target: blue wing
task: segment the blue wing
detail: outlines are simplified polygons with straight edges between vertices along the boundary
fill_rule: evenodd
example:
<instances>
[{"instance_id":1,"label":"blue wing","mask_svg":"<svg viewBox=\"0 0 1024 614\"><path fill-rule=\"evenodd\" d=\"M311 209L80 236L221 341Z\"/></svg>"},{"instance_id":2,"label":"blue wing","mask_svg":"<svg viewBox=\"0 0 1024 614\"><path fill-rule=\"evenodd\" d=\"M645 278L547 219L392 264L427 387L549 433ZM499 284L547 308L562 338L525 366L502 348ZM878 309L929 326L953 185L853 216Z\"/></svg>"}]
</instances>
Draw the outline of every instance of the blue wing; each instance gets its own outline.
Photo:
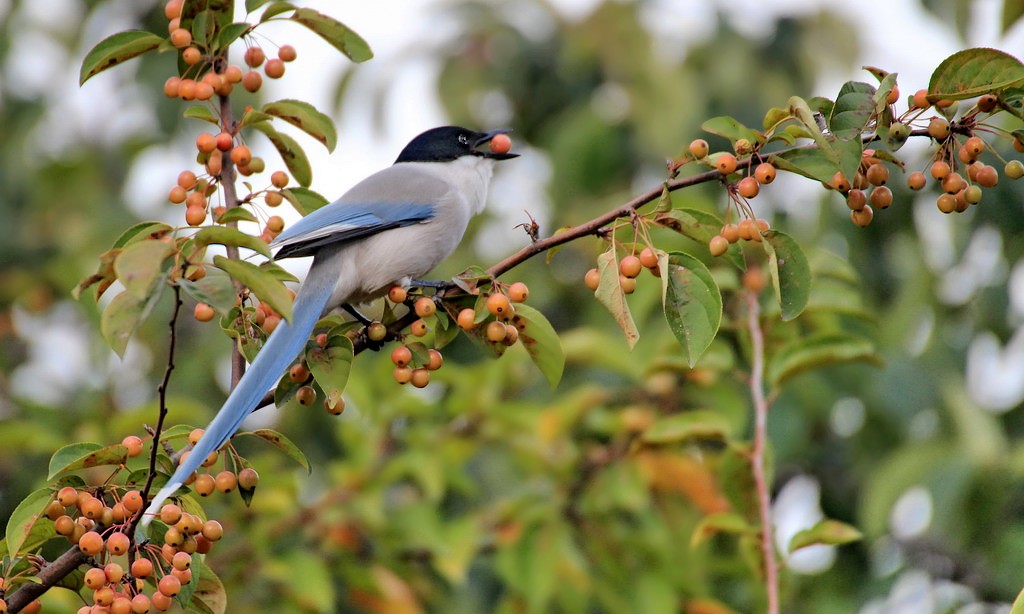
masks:
<instances>
[{"instance_id":1,"label":"blue wing","mask_svg":"<svg viewBox=\"0 0 1024 614\"><path fill-rule=\"evenodd\" d=\"M314 255L319 248L329 244L351 241L390 229L418 223L432 218L435 210L432 205L411 202L403 203L345 203L337 202L314 211L288 228L271 243L271 248L278 248L276 259Z\"/></svg>"}]
</instances>

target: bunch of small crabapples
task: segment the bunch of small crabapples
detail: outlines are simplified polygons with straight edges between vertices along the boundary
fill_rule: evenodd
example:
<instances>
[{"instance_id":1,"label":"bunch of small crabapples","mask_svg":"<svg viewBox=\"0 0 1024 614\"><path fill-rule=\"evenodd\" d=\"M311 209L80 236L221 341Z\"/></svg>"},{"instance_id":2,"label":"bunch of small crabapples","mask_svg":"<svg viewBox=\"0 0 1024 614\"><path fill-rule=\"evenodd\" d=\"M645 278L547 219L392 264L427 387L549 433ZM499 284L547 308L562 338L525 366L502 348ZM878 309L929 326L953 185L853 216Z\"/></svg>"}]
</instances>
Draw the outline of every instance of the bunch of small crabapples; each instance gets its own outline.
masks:
<instances>
[{"instance_id":1,"label":"bunch of small crabapples","mask_svg":"<svg viewBox=\"0 0 1024 614\"><path fill-rule=\"evenodd\" d=\"M54 531L78 547L91 566L84 576L84 585L93 591L93 605L80 607L79 614L143 614L152 610L164 611L170 608L173 599L191 579L192 553L206 554L224 534L223 526L216 520L207 520L183 511L174 503L165 504L159 514L160 521L168 527L163 537L163 545L134 546L128 531L135 517L146 504L139 490L107 485L97 488L61 487L43 514L54 522ZM247 468L236 474L224 470L215 477L205 474L191 477L193 488L203 497L215 489L229 493L237 487L254 488L259 478L254 470ZM143 439L133 435L121 440L131 458L143 452ZM197 442L203 431L197 429L188 436L191 443ZM146 593L147 582L154 584L156 591ZM207 480L212 487L207 492L205 485ZM213 465L209 458L203 466ZM4 612L6 605L0 605L0 612ZM210 456L216 462L216 452Z\"/></svg>"}]
</instances>

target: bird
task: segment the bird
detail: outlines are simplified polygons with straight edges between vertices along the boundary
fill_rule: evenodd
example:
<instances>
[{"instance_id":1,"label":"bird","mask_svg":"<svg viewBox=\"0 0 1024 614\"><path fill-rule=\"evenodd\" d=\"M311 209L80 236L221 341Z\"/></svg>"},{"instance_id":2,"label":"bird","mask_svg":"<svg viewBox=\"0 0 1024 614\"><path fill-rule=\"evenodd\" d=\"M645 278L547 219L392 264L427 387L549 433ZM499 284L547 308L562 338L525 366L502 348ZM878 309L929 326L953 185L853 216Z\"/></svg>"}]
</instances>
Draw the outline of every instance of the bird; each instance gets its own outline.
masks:
<instances>
[{"instance_id":1,"label":"bird","mask_svg":"<svg viewBox=\"0 0 1024 614\"><path fill-rule=\"evenodd\" d=\"M425 275L452 253L462 239L470 219L483 211L495 162L515 158L519 154L481 149L498 135L509 133L507 129L479 132L456 126L443 126L424 131L407 144L392 165L365 178L332 203L311 212L279 235L271 244L276 259L313 256L312 264L294 299L292 319L280 322L197 442L145 510L141 525L143 532L164 504L212 452L224 445L304 347L319 318L339 307L350 307L384 295L393 285L405 286Z\"/></svg>"}]
</instances>

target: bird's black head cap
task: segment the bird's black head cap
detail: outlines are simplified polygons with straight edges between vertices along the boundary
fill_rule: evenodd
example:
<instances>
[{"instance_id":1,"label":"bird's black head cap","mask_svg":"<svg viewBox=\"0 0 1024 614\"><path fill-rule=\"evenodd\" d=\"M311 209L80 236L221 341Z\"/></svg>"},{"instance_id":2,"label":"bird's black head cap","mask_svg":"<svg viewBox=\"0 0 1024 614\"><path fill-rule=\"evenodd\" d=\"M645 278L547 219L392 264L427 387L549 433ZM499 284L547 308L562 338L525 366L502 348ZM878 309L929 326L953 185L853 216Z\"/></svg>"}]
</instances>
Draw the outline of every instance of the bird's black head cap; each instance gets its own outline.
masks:
<instances>
[{"instance_id":1,"label":"bird's black head cap","mask_svg":"<svg viewBox=\"0 0 1024 614\"><path fill-rule=\"evenodd\" d=\"M495 135L508 133L508 129L501 129L488 132L479 132L456 126L444 126L425 131L408 143L395 162L449 162L464 156L476 156L499 160L511 159L519 155L511 153L497 153L477 149L482 145L487 144Z\"/></svg>"}]
</instances>

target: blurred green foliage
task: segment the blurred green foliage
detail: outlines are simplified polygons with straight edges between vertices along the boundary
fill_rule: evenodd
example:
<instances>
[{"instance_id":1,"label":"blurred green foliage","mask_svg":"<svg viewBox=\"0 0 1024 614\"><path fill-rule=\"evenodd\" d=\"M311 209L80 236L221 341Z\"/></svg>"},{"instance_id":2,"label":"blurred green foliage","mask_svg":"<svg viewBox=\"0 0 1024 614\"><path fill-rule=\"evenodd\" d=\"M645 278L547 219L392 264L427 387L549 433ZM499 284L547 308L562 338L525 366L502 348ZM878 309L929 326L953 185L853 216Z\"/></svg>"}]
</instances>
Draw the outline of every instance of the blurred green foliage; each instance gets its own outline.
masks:
<instances>
[{"instance_id":1,"label":"blurred green foliage","mask_svg":"<svg viewBox=\"0 0 1024 614\"><path fill-rule=\"evenodd\" d=\"M753 495L742 441L749 438L748 347L736 298L737 274L720 266L712 270L725 291L726 319L721 335L695 369L688 369L658 310L660 284L645 278L631 301L642 339L630 354L611 318L579 280L595 262L597 239L566 246L547 265L538 257L505 277L529 282L532 303L558 327L569 359L563 383L553 391L518 347L496 362L463 337L446 349L446 364L423 393L394 385L386 352L358 356L346 394L349 408L340 419L312 409L268 417L307 453L315 469L311 477L261 443L239 443L263 478L251 508L219 496L205 503L209 516L222 520L228 534L207 559L228 587L229 611L324 612L743 612L763 609L755 546L749 536L715 535L692 547L692 533L708 515L730 511L753 521ZM821 486L820 511L862 529L866 540L837 550L835 562L813 575L784 572L785 612L849 612L881 601L925 572L929 591L950 580L962 588L946 603L933 591L919 611L951 611L970 602L1012 602L1024 567L1024 456L1020 399L995 413L979 407L965 374L972 339L988 330L1004 344L1021 324L1008 290L1008 274L1024 255L1021 188L1004 180L970 214L943 219L895 180L896 204L866 230L855 228L835 194L766 188L753 206L812 253L822 303L836 303L785 325L774 318L766 323L771 353L795 336L816 330L853 331L874 339L885 365L854 364L815 370L785 381L772 409L769 427L777 489L796 476L812 476ZM722 16L700 42L655 38L647 25L654 3L605 1L581 19L570 20L542 1L439 3L435 10L456 23L459 36L414 50L442 61L437 88L454 124L487 123L480 101L496 94L508 104L507 123L551 163L549 229L580 223L656 184L705 118L726 114L756 127L767 108L784 105L789 96L835 95L812 90L823 69L853 73L857 45L850 26L828 13L778 20L765 38L745 38ZM148 148L196 130L159 91L171 59L159 54L118 70L153 112L149 125L117 139L99 139L65 125L70 143L57 150L41 140L56 102L48 96L17 96L17 82L0 80L0 214L0 519L42 483L51 452L71 441L115 442L155 419L155 391L166 351L166 304L143 326L125 364L112 360L98 334L98 311L88 298L72 304L67 294L118 234L147 210L122 189L128 172ZM203 424L224 399L217 382L230 344L207 325L184 323L170 402L173 423ZM695 410L710 410L720 421L720 436L645 440L645 434ZM894 530L894 505L916 485L930 495L931 522L913 535ZM9 62L23 38L25 2L15 2L0 25L0 65ZM673 204L717 212L725 201L715 185L675 193ZM702 253L701 246L666 230L656 232L658 247ZM54 611L75 611L77 597L53 590L43 600ZM78 32L51 37L68 56L89 45ZM468 239L449 265L456 270L479 260ZM996 252L989 270L966 258L970 245ZM948 296L966 278L981 281L962 301ZM109 4L85 2L83 24ZM142 23L159 32L161 20L137 8ZM103 113L119 113L118 90ZM902 83L905 95L927 84ZM380 94L347 90L339 98ZM728 146L712 136L712 150Z\"/></svg>"}]
</instances>

